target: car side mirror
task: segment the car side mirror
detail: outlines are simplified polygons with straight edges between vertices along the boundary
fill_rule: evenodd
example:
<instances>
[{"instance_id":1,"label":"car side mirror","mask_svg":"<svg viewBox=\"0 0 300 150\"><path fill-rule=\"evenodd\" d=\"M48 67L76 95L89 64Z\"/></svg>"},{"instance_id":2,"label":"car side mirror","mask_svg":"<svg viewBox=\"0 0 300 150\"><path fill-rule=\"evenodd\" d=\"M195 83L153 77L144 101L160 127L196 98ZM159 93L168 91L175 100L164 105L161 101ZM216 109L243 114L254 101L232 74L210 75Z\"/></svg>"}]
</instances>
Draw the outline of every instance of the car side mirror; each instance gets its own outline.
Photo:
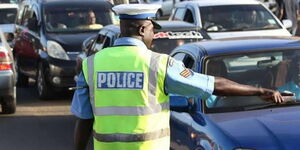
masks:
<instances>
[{"instance_id":1,"label":"car side mirror","mask_svg":"<svg viewBox=\"0 0 300 150\"><path fill-rule=\"evenodd\" d=\"M191 109L191 105L188 98L181 96L177 96L173 95L175 96L170 96L170 110L178 112L190 112Z\"/></svg>"},{"instance_id":2,"label":"car side mirror","mask_svg":"<svg viewBox=\"0 0 300 150\"><path fill-rule=\"evenodd\" d=\"M289 19L285 19L283 20L282 21L283 25L286 29L290 29L291 28L293 24L291 20Z\"/></svg>"}]
</instances>

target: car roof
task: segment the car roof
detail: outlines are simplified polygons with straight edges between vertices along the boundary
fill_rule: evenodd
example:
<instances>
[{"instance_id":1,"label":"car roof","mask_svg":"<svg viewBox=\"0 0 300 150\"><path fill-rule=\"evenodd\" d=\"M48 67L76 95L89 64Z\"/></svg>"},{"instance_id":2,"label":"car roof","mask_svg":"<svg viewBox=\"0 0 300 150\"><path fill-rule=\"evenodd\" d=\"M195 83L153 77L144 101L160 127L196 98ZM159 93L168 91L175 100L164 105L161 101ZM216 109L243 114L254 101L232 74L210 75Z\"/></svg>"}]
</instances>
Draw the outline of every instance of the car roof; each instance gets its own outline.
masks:
<instances>
[{"instance_id":1,"label":"car roof","mask_svg":"<svg viewBox=\"0 0 300 150\"><path fill-rule=\"evenodd\" d=\"M18 5L16 4L1 4L0 7L0 9L13 8L14 8L18 9Z\"/></svg>"},{"instance_id":2,"label":"car roof","mask_svg":"<svg viewBox=\"0 0 300 150\"><path fill-rule=\"evenodd\" d=\"M254 0L200 0L196 1L186 1L178 3L176 6L184 6L188 4L192 4L200 6L212 6L229 5L247 5L262 4L258 1Z\"/></svg>"},{"instance_id":3,"label":"car roof","mask_svg":"<svg viewBox=\"0 0 300 150\"><path fill-rule=\"evenodd\" d=\"M255 51L265 50L278 49L289 49L293 48L298 49L300 50L300 37L244 37L242 38L231 38L215 40L209 40L198 42L185 44L176 48L176 50L178 49L182 49L190 51L197 51L194 53L198 53L198 51L202 51L203 52L207 55L224 55L232 53L246 52Z\"/></svg>"}]
</instances>

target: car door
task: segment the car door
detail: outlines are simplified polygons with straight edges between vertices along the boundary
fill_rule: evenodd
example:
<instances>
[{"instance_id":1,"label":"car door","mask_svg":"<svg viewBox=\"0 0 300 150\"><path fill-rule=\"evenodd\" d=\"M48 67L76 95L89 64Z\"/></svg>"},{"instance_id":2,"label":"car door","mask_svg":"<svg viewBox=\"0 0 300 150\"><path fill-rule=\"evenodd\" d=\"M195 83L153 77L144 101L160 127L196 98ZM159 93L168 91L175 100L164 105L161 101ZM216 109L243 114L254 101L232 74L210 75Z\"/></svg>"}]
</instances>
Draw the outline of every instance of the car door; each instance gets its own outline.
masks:
<instances>
[{"instance_id":1,"label":"car door","mask_svg":"<svg viewBox=\"0 0 300 150\"><path fill-rule=\"evenodd\" d=\"M171 97L170 95L171 115L170 123L171 131L171 149L181 150L185 150L196 149L197 147L192 127L192 124L194 121L189 111L196 108L197 105L195 104L196 100L195 98L191 97L176 96L172 95ZM195 58L191 55L187 53L181 52L177 53L176 52L173 56L175 59L183 62L187 68L191 69L195 68L196 64L195 63ZM191 110L186 109L191 107ZM179 107L174 107L174 106L178 106Z\"/></svg>"},{"instance_id":2,"label":"car door","mask_svg":"<svg viewBox=\"0 0 300 150\"><path fill-rule=\"evenodd\" d=\"M170 118L171 140L171 150L207 150L230 149L234 149L236 143L232 139L228 138L228 134L222 130L202 112L202 105L204 101L197 97L187 97L170 95L170 106L171 114ZM206 54L201 50L196 53L190 53L190 51L184 50L176 49L177 52L172 52L171 56L178 60L182 61L186 67L191 69L196 72L201 72L201 64ZM197 54L198 56L192 55ZM191 49L191 47L188 48Z\"/></svg>"},{"instance_id":3,"label":"car door","mask_svg":"<svg viewBox=\"0 0 300 150\"><path fill-rule=\"evenodd\" d=\"M39 41L38 32L39 30L38 25L37 14L34 10L34 6L27 5L24 9L23 16L21 23L17 32L20 32L18 33L18 37L16 40L15 51L17 58L18 66L21 71L27 75L32 76L36 75L35 74L36 67L37 61L39 57L37 49L36 49L38 44L36 43Z\"/></svg>"}]
</instances>

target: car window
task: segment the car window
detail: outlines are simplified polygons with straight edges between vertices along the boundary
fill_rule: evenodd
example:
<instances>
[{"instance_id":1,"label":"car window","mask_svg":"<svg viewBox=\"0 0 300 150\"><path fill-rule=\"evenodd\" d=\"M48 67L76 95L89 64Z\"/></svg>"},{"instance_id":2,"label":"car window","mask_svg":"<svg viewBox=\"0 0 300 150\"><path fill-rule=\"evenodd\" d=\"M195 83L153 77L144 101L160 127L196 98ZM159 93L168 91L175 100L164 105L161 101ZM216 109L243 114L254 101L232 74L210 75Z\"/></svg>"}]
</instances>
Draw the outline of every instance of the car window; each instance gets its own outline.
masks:
<instances>
[{"instance_id":1,"label":"car window","mask_svg":"<svg viewBox=\"0 0 300 150\"><path fill-rule=\"evenodd\" d=\"M300 73L299 69L300 59L300 55L298 50L281 50L283 51L261 52L257 53L241 54L237 54L225 56L215 57L209 58L205 60L205 73L209 75L217 76L226 78L239 83L254 86L260 88L267 88L282 91L280 92L287 91L295 93L299 93L299 95L295 97L296 101L300 101L300 93L298 88L297 91L292 91L295 90L291 88L293 83L294 87L298 86L300 78L298 78ZM251 109L269 103L256 96L247 97L239 96L220 96L220 97L213 95L204 101L206 106L206 111L211 113L215 112L238 111L242 111Z\"/></svg>"},{"instance_id":2,"label":"car window","mask_svg":"<svg viewBox=\"0 0 300 150\"><path fill-rule=\"evenodd\" d=\"M14 24L16 20L17 10L16 8L8 8L4 9L1 9L0 14L0 24Z\"/></svg>"},{"instance_id":3,"label":"car window","mask_svg":"<svg viewBox=\"0 0 300 150\"><path fill-rule=\"evenodd\" d=\"M245 31L258 30L277 29L281 28L277 21L274 17L266 8L261 5L229 5L227 6L213 6L199 7L200 11L202 24L203 28L208 32L216 32L237 31Z\"/></svg>"},{"instance_id":4,"label":"car window","mask_svg":"<svg viewBox=\"0 0 300 150\"><path fill-rule=\"evenodd\" d=\"M32 15L33 11L27 4L24 8L23 14L20 22L21 25L26 26L28 25L28 22Z\"/></svg>"},{"instance_id":5,"label":"car window","mask_svg":"<svg viewBox=\"0 0 300 150\"><path fill-rule=\"evenodd\" d=\"M192 69L195 65L194 66L195 61L191 55L184 53L179 52L181 53L177 53L172 57L175 58L177 60L182 61L184 64L186 68Z\"/></svg>"},{"instance_id":6,"label":"car window","mask_svg":"<svg viewBox=\"0 0 300 150\"><path fill-rule=\"evenodd\" d=\"M185 8L177 8L173 17L172 20L178 20L182 21L184 18L186 10Z\"/></svg>"},{"instance_id":7,"label":"car window","mask_svg":"<svg viewBox=\"0 0 300 150\"><path fill-rule=\"evenodd\" d=\"M190 23L194 23L194 20L193 15L190 9L187 9L185 13L183 21L189 22Z\"/></svg>"},{"instance_id":8,"label":"car window","mask_svg":"<svg viewBox=\"0 0 300 150\"><path fill-rule=\"evenodd\" d=\"M141 2L138 0L129 0L129 3L132 4L139 4Z\"/></svg>"},{"instance_id":9,"label":"car window","mask_svg":"<svg viewBox=\"0 0 300 150\"><path fill-rule=\"evenodd\" d=\"M105 48L111 46L111 38L107 36L106 37L103 42L103 48Z\"/></svg>"},{"instance_id":10,"label":"car window","mask_svg":"<svg viewBox=\"0 0 300 150\"><path fill-rule=\"evenodd\" d=\"M39 27L38 29L38 23L37 14L34 12L33 12L31 17L28 19L28 23L26 25L28 28L29 29L35 32L38 32Z\"/></svg>"},{"instance_id":11,"label":"car window","mask_svg":"<svg viewBox=\"0 0 300 150\"><path fill-rule=\"evenodd\" d=\"M44 6L44 20L46 27L46 31L49 32L76 32L93 31L101 29L104 26L112 23L113 21L114 15L112 11L108 8L96 6L83 5L82 7L78 7L77 5L73 6L74 5L69 5L67 6L64 5L60 6Z\"/></svg>"},{"instance_id":12,"label":"car window","mask_svg":"<svg viewBox=\"0 0 300 150\"><path fill-rule=\"evenodd\" d=\"M100 34L96 40L96 41L92 48L94 52L95 51L98 51L104 48L103 45L106 38L106 36L101 34Z\"/></svg>"}]
</instances>

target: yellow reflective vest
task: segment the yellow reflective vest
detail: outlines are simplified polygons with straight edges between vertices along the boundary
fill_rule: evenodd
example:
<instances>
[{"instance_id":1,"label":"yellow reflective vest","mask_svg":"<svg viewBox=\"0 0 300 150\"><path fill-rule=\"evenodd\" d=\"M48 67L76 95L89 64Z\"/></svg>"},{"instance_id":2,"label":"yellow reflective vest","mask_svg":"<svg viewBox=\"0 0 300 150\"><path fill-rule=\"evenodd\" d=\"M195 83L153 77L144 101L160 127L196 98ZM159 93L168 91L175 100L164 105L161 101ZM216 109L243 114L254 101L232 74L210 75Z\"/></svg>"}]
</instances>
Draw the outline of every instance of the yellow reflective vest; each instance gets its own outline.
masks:
<instances>
[{"instance_id":1,"label":"yellow reflective vest","mask_svg":"<svg viewBox=\"0 0 300 150\"><path fill-rule=\"evenodd\" d=\"M170 116L169 105L169 98L164 91L164 83L168 59L168 55L159 54L146 49L141 49L136 46L118 46L116 47L106 48L95 54L83 61L83 71L85 79L88 82L90 95L90 101L93 108L94 118L93 133L95 150L169 150L170 142L169 117Z\"/></svg>"}]
</instances>

